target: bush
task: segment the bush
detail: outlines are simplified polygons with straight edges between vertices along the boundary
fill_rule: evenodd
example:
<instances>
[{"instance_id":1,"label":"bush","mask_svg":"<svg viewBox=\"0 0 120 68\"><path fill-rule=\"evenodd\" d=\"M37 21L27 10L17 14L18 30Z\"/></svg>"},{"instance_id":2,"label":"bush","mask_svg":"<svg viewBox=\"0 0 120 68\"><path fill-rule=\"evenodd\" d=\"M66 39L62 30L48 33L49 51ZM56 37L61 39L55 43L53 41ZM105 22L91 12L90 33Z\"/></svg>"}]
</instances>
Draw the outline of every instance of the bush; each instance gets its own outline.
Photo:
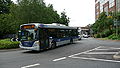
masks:
<instances>
[{"instance_id":1,"label":"bush","mask_svg":"<svg viewBox=\"0 0 120 68\"><path fill-rule=\"evenodd\" d=\"M112 28L112 33L116 33L116 28L114 28L113 30ZM117 28L119 35L120 33L120 28Z\"/></svg>"},{"instance_id":2,"label":"bush","mask_svg":"<svg viewBox=\"0 0 120 68\"><path fill-rule=\"evenodd\" d=\"M2 39L4 40L0 40L0 49L5 49L18 48L19 46L19 42L15 41L15 42L10 41L10 39Z\"/></svg>"},{"instance_id":3,"label":"bush","mask_svg":"<svg viewBox=\"0 0 120 68\"><path fill-rule=\"evenodd\" d=\"M109 36L108 39L116 40L120 40L120 35L116 36L116 34L113 34Z\"/></svg>"},{"instance_id":4,"label":"bush","mask_svg":"<svg viewBox=\"0 0 120 68\"><path fill-rule=\"evenodd\" d=\"M120 35L118 35L118 40L120 40Z\"/></svg>"},{"instance_id":5,"label":"bush","mask_svg":"<svg viewBox=\"0 0 120 68\"><path fill-rule=\"evenodd\" d=\"M113 36L115 36L115 34L111 34L113 35L108 36L108 39L112 39Z\"/></svg>"},{"instance_id":6,"label":"bush","mask_svg":"<svg viewBox=\"0 0 120 68\"><path fill-rule=\"evenodd\" d=\"M94 37L96 38L100 38L100 34L95 34Z\"/></svg>"},{"instance_id":7,"label":"bush","mask_svg":"<svg viewBox=\"0 0 120 68\"><path fill-rule=\"evenodd\" d=\"M108 29L107 29L105 30L101 33L101 36L102 38L107 37L113 33Z\"/></svg>"}]
</instances>

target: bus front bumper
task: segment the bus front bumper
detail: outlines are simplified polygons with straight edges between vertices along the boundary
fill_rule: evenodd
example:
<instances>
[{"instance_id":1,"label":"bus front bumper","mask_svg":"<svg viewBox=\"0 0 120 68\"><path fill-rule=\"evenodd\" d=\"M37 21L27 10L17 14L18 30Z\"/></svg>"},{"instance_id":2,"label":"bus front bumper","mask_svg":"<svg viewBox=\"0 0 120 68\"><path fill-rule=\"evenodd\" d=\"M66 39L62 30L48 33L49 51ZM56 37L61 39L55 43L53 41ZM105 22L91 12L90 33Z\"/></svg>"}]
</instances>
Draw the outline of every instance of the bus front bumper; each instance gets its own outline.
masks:
<instances>
[{"instance_id":1,"label":"bus front bumper","mask_svg":"<svg viewBox=\"0 0 120 68\"><path fill-rule=\"evenodd\" d=\"M21 42L19 46L19 47L23 49L31 50L40 51L40 49L39 45L38 45L31 47L26 47L22 46Z\"/></svg>"}]
</instances>

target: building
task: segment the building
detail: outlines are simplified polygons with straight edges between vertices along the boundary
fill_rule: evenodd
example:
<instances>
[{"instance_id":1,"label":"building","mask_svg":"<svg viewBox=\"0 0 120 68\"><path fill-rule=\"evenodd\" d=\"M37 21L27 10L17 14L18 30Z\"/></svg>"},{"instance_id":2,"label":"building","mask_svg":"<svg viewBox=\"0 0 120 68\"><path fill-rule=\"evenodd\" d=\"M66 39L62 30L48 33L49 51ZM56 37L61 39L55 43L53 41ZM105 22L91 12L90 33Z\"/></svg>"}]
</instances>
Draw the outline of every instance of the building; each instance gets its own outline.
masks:
<instances>
[{"instance_id":1,"label":"building","mask_svg":"<svg viewBox=\"0 0 120 68\"><path fill-rule=\"evenodd\" d=\"M84 35L90 35L90 28L86 27L80 27L79 26L78 31L80 35L86 34Z\"/></svg>"},{"instance_id":2,"label":"building","mask_svg":"<svg viewBox=\"0 0 120 68\"><path fill-rule=\"evenodd\" d=\"M120 11L120 0L116 0L116 9L119 13Z\"/></svg>"},{"instance_id":3,"label":"building","mask_svg":"<svg viewBox=\"0 0 120 68\"><path fill-rule=\"evenodd\" d=\"M120 0L95 0L95 20L99 19L98 18L100 13L105 12L106 12L107 16L109 12L120 11Z\"/></svg>"}]
</instances>

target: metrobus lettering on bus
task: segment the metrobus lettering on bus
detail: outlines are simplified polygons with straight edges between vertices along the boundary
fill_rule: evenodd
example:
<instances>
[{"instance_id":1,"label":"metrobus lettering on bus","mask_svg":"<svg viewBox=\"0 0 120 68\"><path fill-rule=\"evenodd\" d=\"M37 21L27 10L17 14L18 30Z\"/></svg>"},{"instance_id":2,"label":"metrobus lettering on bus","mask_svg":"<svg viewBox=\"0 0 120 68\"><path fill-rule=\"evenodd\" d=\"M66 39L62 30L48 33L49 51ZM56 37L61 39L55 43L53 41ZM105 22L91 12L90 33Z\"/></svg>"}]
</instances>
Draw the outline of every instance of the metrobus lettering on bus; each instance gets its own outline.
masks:
<instances>
[{"instance_id":1,"label":"metrobus lettering on bus","mask_svg":"<svg viewBox=\"0 0 120 68\"><path fill-rule=\"evenodd\" d=\"M33 23L29 23L31 24L24 24L20 26L20 29L18 33L18 37L20 40L20 48L32 50L39 51L46 49L50 49L50 48L52 49L58 46L70 43L72 43L77 40L79 39L78 33L79 35L77 27L60 26L59 25L45 24Z\"/></svg>"}]
</instances>

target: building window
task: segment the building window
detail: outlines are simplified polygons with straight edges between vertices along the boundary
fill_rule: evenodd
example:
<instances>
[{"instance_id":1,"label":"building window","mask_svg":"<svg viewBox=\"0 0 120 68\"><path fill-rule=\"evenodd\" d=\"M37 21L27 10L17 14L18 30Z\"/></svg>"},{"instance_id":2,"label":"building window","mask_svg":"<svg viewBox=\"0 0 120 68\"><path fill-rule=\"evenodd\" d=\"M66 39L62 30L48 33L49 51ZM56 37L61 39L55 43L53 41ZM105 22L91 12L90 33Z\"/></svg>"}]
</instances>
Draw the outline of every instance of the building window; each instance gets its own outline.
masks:
<instances>
[{"instance_id":1,"label":"building window","mask_svg":"<svg viewBox=\"0 0 120 68\"><path fill-rule=\"evenodd\" d=\"M105 11L107 16L108 14L108 6L104 8L104 13Z\"/></svg>"},{"instance_id":2,"label":"building window","mask_svg":"<svg viewBox=\"0 0 120 68\"><path fill-rule=\"evenodd\" d=\"M117 10L118 11L120 11L120 0L116 0L117 4L116 2L117 6L116 4Z\"/></svg>"},{"instance_id":3,"label":"building window","mask_svg":"<svg viewBox=\"0 0 120 68\"><path fill-rule=\"evenodd\" d=\"M109 6L110 8L114 6L115 4L114 0L110 0L109 2Z\"/></svg>"},{"instance_id":4,"label":"building window","mask_svg":"<svg viewBox=\"0 0 120 68\"><path fill-rule=\"evenodd\" d=\"M96 6L96 10L100 9L99 8L99 6Z\"/></svg>"}]
</instances>

